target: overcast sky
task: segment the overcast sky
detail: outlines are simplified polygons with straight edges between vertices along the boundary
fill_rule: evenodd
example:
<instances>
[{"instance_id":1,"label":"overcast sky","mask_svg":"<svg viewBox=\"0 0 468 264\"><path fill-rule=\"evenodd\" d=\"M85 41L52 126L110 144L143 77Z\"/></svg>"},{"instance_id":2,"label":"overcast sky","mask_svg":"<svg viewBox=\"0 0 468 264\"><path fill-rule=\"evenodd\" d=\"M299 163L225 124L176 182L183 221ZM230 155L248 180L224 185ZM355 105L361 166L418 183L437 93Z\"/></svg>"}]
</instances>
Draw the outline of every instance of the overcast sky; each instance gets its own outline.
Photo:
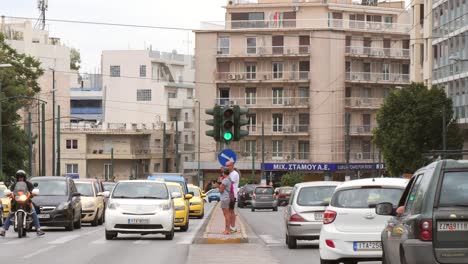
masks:
<instances>
[{"instance_id":1,"label":"overcast sky","mask_svg":"<svg viewBox=\"0 0 468 264\"><path fill-rule=\"evenodd\" d=\"M200 21L223 21L225 10L221 7L226 4L227 0L169 0L165 1L161 0L48 0L49 7L45 18L72 20L156 26L191 28L200 28ZM194 43L194 36L192 32L186 31L152 29L76 24L47 21L51 36L60 38L65 45L79 49L81 53L82 63L82 71L93 72L99 68L101 51L105 50L126 49L143 49L151 44L153 50L170 51L175 49L180 53L193 53ZM37 7L37 0L0 0L0 15L38 18L40 13Z\"/></svg>"}]
</instances>

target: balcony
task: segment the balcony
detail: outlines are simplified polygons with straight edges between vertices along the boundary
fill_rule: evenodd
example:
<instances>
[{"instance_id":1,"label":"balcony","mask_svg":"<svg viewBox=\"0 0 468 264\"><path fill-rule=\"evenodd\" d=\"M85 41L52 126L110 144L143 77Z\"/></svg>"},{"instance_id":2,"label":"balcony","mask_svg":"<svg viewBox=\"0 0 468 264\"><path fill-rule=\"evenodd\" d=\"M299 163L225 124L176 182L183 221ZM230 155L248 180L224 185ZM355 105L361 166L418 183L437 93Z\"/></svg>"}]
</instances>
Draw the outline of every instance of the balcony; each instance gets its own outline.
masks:
<instances>
[{"instance_id":1,"label":"balcony","mask_svg":"<svg viewBox=\"0 0 468 264\"><path fill-rule=\"evenodd\" d=\"M72 107L70 110L70 114L94 114L94 115L98 114L102 114L102 107Z\"/></svg>"},{"instance_id":2,"label":"balcony","mask_svg":"<svg viewBox=\"0 0 468 264\"><path fill-rule=\"evenodd\" d=\"M468 61L457 61L457 62L439 67L435 67L438 65L435 63L433 71L433 80L434 78L436 84L441 82L448 81L449 81L449 77L451 79L465 78L468 74Z\"/></svg>"},{"instance_id":3,"label":"balcony","mask_svg":"<svg viewBox=\"0 0 468 264\"><path fill-rule=\"evenodd\" d=\"M360 21L352 20L319 18L317 19L294 19L272 20L238 20L218 21L202 22L201 27L202 30L220 30L243 31L291 29L305 29L309 30L322 29L329 29L346 30L366 32L389 33L404 34L408 34L412 27L411 24L403 24L379 22Z\"/></svg>"},{"instance_id":4,"label":"balcony","mask_svg":"<svg viewBox=\"0 0 468 264\"><path fill-rule=\"evenodd\" d=\"M310 78L310 71L282 71L280 72L216 72L216 78L217 82L240 83L265 82L268 83L298 82L309 82Z\"/></svg>"},{"instance_id":5,"label":"balcony","mask_svg":"<svg viewBox=\"0 0 468 264\"><path fill-rule=\"evenodd\" d=\"M409 49L391 48L364 47L362 46L357 47L355 46L346 46L345 51L346 55L352 57L369 57L386 58L399 59L410 60L410 53Z\"/></svg>"},{"instance_id":6,"label":"balcony","mask_svg":"<svg viewBox=\"0 0 468 264\"><path fill-rule=\"evenodd\" d=\"M225 105L239 105L254 109L260 109L283 108L309 108L309 97L246 97L241 98L216 98L214 104Z\"/></svg>"},{"instance_id":7,"label":"balcony","mask_svg":"<svg viewBox=\"0 0 468 264\"><path fill-rule=\"evenodd\" d=\"M276 125L272 127L272 125L270 124L265 124L264 127L264 132L265 136L271 136L278 135L289 136L287 135L296 136L308 136L309 134L309 126L308 124L298 125ZM249 135L254 136L261 136L262 132L262 126L260 125L247 125L246 127L249 132Z\"/></svg>"},{"instance_id":8,"label":"balcony","mask_svg":"<svg viewBox=\"0 0 468 264\"><path fill-rule=\"evenodd\" d=\"M173 98L169 98L168 101L168 105L169 109L176 109L193 108L194 106L194 100L192 99Z\"/></svg>"},{"instance_id":9,"label":"balcony","mask_svg":"<svg viewBox=\"0 0 468 264\"><path fill-rule=\"evenodd\" d=\"M356 151L351 150L350 161L353 162L360 162L358 163L367 162L371 163L378 162L379 160L379 155L378 151L372 152L366 152ZM381 160L384 158L380 157L380 161Z\"/></svg>"},{"instance_id":10,"label":"balcony","mask_svg":"<svg viewBox=\"0 0 468 264\"><path fill-rule=\"evenodd\" d=\"M351 126L350 129L350 135L353 136L372 136L372 130L377 126L373 125L362 125L360 126Z\"/></svg>"},{"instance_id":11,"label":"balcony","mask_svg":"<svg viewBox=\"0 0 468 264\"><path fill-rule=\"evenodd\" d=\"M115 149L113 155L114 159L149 159L153 156L150 149L140 149L130 150L130 146L129 148ZM87 159L104 159L111 160L111 152L108 150L104 150L103 147L94 147L92 148L88 148L87 153Z\"/></svg>"},{"instance_id":12,"label":"balcony","mask_svg":"<svg viewBox=\"0 0 468 264\"><path fill-rule=\"evenodd\" d=\"M409 74L395 73L388 73L368 72L346 72L345 77L347 82L366 83L371 83L394 84L410 84L410 78Z\"/></svg>"},{"instance_id":13,"label":"balcony","mask_svg":"<svg viewBox=\"0 0 468 264\"><path fill-rule=\"evenodd\" d=\"M250 47L244 47L241 52L238 50L233 50L233 54L230 54L229 50L218 48L217 51L217 57L222 58L238 58L261 57L306 57L310 56L310 45L302 45L300 46L272 46Z\"/></svg>"},{"instance_id":14,"label":"balcony","mask_svg":"<svg viewBox=\"0 0 468 264\"><path fill-rule=\"evenodd\" d=\"M276 160L291 161L309 161L310 157L310 152L303 152L284 150L283 151L269 152L269 151L265 153L265 159L268 161ZM238 149L234 148L234 152L238 153L237 158L238 160L251 161L254 155L255 160L260 160L262 156L261 151L255 151L253 152L249 150L242 149Z\"/></svg>"},{"instance_id":15,"label":"balcony","mask_svg":"<svg viewBox=\"0 0 468 264\"><path fill-rule=\"evenodd\" d=\"M384 100L384 98L375 98L355 97L351 97L349 98L345 98L345 107L353 109L378 109L383 104Z\"/></svg>"}]
</instances>

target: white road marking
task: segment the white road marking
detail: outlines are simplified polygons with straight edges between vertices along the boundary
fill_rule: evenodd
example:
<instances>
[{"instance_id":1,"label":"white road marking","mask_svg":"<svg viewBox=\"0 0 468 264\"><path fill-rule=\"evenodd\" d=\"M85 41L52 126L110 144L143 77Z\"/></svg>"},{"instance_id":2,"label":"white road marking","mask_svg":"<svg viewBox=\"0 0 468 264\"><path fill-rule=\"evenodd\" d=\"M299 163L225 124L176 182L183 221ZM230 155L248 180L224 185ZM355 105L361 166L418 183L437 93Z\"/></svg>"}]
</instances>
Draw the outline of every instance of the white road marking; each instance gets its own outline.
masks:
<instances>
[{"instance_id":1,"label":"white road marking","mask_svg":"<svg viewBox=\"0 0 468 264\"><path fill-rule=\"evenodd\" d=\"M107 243L107 240L103 238L101 239L95 240L90 243L92 244L103 244Z\"/></svg>"},{"instance_id":2,"label":"white road marking","mask_svg":"<svg viewBox=\"0 0 468 264\"><path fill-rule=\"evenodd\" d=\"M150 244L152 242L149 240L138 240L134 242L133 243L133 244L144 245Z\"/></svg>"},{"instance_id":3,"label":"white road marking","mask_svg":"<svg viewBox=\"0 0 468 264\"><path fill-rule=\"evenodd\" d=\"M24 260L25 259L31 258L39 254L43 253L52 249L56 247L57 246L50 246L45 248L44 248L36 251L28 255L24 256Z\"/></svg>"},{"instance_id":4,"label":"white road marking","mask_svg":"<svg viewBox=\"0 0 468 264\"><path fill-rule=\"evenodd\" d=\"M65 236L50 242L47 244L63 244L80 237L80 235L67 235L69 236Z\"/></svg>"},{"instance_id":5,"label":"white road marking","mask_svg":"<svg viewBox=\"0 0 468 264\"><path fill-rule=\"evenodd\" d=\"M274 239L271 235L259 235L260 238L267 244L278 244L283 243L279 240Z\"/></svg>"}]
</instances>

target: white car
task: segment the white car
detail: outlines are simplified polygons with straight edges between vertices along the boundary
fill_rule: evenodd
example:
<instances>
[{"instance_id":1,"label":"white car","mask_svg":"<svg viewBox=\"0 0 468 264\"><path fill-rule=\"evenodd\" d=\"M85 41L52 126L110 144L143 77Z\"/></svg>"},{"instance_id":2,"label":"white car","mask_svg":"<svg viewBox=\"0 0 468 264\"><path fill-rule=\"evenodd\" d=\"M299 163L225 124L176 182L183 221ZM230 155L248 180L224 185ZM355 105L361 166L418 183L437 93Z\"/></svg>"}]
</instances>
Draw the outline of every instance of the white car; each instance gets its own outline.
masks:
<instances>
[{"instance_id":1,"label":"white car","mask_svg":"<svg viewBox=\"0 0 468 264\"><path fill-rule=\"evenodd\" d=\"M116 237L118 233L160 234L164 234L167 240L172 240L174 236L174 209L171 197L178 194L170 194L164 182L141 180L135 180L131 181L121 181L116 184L111 193L105 217L105 236L108 241Z\"/></svg>"},{"instance_id":2,"label":"white car","mask_svg":"<svg viewBox=\"0 0 468 264\"><path fill-rule=\"evenodd\" d=\"M368 261L381 260L382 254L381 234L391 216L385 216L377 215L375 211L375 207L378 203L387 202L391 203L396 207L404 190L408 181L407 179L391 178L371 178L345 182L337 187L333 194L330 205L325 212L323 218L323 224L320 235L320 242L319 247L321 264L333 264L342 262L349 263L356 263L359 261Z\"/></svg>"}]
</instances>

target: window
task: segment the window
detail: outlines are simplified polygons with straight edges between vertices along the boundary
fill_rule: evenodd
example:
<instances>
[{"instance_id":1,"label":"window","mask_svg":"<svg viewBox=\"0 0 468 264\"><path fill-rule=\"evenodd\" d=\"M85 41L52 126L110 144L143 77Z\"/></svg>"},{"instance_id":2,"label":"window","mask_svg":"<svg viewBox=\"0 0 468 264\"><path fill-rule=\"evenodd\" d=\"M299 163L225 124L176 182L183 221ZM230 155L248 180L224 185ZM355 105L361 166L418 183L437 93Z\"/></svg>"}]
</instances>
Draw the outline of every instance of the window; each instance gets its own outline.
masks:
<instances>
[{"instance_id":1,"label":"window","mask_svg":"<svg viewBox=\"0 0 468 264\"><path fill-rule=\"evenodd\" d=\"M248 105L252 105L256 104L256 88L246 88L245 90L246 104Z\"/></svg>"},{"instance_id":2,"label":"window","mask_svg":"<svg viewBox=\"0 0 468 264\"><path fill-rule=\"evenodd\" d=\"M362 188L360 189L347 189L341 190L335 193L331 205L336 207L343 208L372 208L379 203L386 202L390 202L396 207L403 192L403 189L391 188Z\"/></svg>"},{"instance_id":3,"label":"window","mask_svg":"<svg viewBox=\"0 0 468 264\"><path fill-rule=\"evenodd\" d=\"M184 142L185 144L189 143L189 139L188 135L185 135L184 138Z\"/></svg>"},{"instance_id":4,"label":"window","mask_svg":"<svg viewBox=\"0 0 468 264\"><path fill-rule=\"evenodd\" d=\"M309 141L299 141L299 159L309 159L310 148L310 144Z\"/></svg>"},{"instance_id":5,"label":"window","mask_svg":"<svg viewBox=\"0 0 468 264\"><path fill-rule=\"evenodd\" d=\"M74 139L68 139L70 140L66 140L66 149L78 149L78 140Z\"/></svg>"},{"instance_id":6,"label":"window","mask_svg":"<svg viewBox=\"0 0 468 264\"><path fill-rule=\"evenodd\" d=\"M219 37L218 40L218 54L224 55L228 55L230 52L230 38L228 37Z\"/></svg>"},{"instance_id":7,"label":"window","mask_svg":"<svg viewBox=\"0 0 468 264\"><path fill-rule=\"evenodd\" d=\"M301 105L306 104L308 104L309 100L309 87L299 87L299 101Z\"/></svg>"},{"instance_id":8,"label":"window","mask_svg":"<svg viewBox=\"0 0 468 264\"><path fill-rule=\"evenodd\" d=\"M110 76L113 77L120 77L120 66L118 65L111 65L110 68Z\"/></svg>"},{"instance_id":9,"label":"window","mask_svg":"<svg viewBox=\"0 0 468 264\"><path fill-rule=\"evenodd\" d=\"M272 89L273 93L273 97L272 104L275 105L282 105L283 103L283 88L274 88Z\"/></svg>"},{"instance_id":10,"label":"window","mask_svg":"<svg viewBox=\"0 0 468 264\"><path fill-rule=\"evenodd\" d=\"M188 112L184 113L184 118L185 122L188 122L188 113L186 113Z\"/></svg>"},{"instance_id":11,"label":"window","mask_svg":"<svg viewBox=\"0 0 468 264\"><path fill-rule=\"evenodd\" d=\"M175 92L168 92L168 98L177 98L177 93Z\"/></svg>"},{"instance_id":12,"label":"window","mask_svg":"<svg viewBox=\"0 0 468 264\"><path fill-rule=\"evenodd\" d=\"M459 171L457 172L445 172L443 176L443 180L441 186L439 205L441 207L450 207L456 205L464 205L468 199L468 180L467 182L468 177L466 172Z\"/></svg>"},{"instance_id":13,"label":"window","mask_svg":"<svg viewBox=\"0 0 468 264\"><path fill-rule=\"evenodd\" d=\"M231 27L234 28L253 28L262 27L264 24L264 13L262 12L241 12L237 13L232 13L231 16Z\"/></svg>"},{"instance_id":14,"label":"window","mask_svg":"<svg viewBox=\"0 0 468 264\"><path fill-rule=\"evenodd\" d=\"M256 65L254 64L247 64L246 67L246 79L248 80L252 80L256 79Z\"/></svg>"},{"instance_id":15,"label":"window","mask_svg":"<svg viewBox=\"0 0 468 264\"><path fill-rule=\"evenodd\" d=\"M415 179L408 196L407 199L405 207L405 214L410 213L408 212L416 213L420 212L422 203L415 206L415 199L420 186L420 184L423 178L423 175L418 175L416 179Z\"/></svg>"},{"instance_id":16,"label":"window","mask_svg":"<svg viewBox=\"0 0 468 264\"><path fill-rule=\"evenodd\" d=\"M78 172L78 164L66 164L66 173L69 174L74 173L72 174L77 174Z\"/></svg>"},{"instance_id":17,"label":"window","mask_svg":"<svg viewBox=\"0 0 468 264\"><path fill-rule=\"evenodd\" d=\"M310 117L309 113L299 113L299 123L297 131L301 132L306 133L309 131L309 127Z\"/></svg>"},{"instance_id":18,"label":"window","mask_svg":"<svg viewBox=\"0 0 468 264\"><path fill-rule=\"evenodd\" d=\"M256 114L254 113L250 113L252 114L248 114L247 117L249 118L247 126L248 131L251 132L256 132L256 123L257 125L256 118Z\"/></svg>"},{"instance_id":19,"label":"window","mask_svg":"<svg viewBox=\"0 0 468 264\"><path fill-rule=\"evenodd\" d=\"M283 54L284 50L284 37L282 36L272 36L272 48L273 54Z\"/></svg>"},{"instance_id":20,"label":"window","mask_svg":"<svg viewBox=\"0 0 468 264\"><path fill-rule=\"evenodd\" d=\"M257 52L257 46L256 37L247 37L246 39L247 47L247 51L246 49L247 54L256 54Z\"/></svg>"},{"instance_id":21,"label":"window","mask_svg":"<svg viewBox=\"0 0 468 264\"><path fill-rule=\"evenodd\" d=\"M106 180L110 178L111 172L112 164L104 164L104 176Z\"/></svg>"},{"instance_id":22,"label":"window","mask_svg":"<svg viewBox=\"0 0 468 264\"><path fill-rule=\"evenodd\" d=\"M283 142L278 140L273 140L272 143L272 149L273 147L272 156L274 158L282 158L283 153Z\"/></svg>"},{"instance_id":23,"label":"window","mask_svg":"<svg viewBox=\"0 0 468 264\"><path fill-rule=\"evenodd\" d=\"M137 92L137 101L151 101L151 89L138 89Z\"/></svg>"},{"instance_id":24,"label":"window","mask_svg":"<svg viewBox=\"0 0 468 264\"><path fill-rule=\"evenodd\" d=\"M283 77L283 66L284 66L282 62L274 62L273 65L273 79L282 79Z\"/></svg>"},{"instance_id":25,"label":"window","mask_svg":"<svg viewBox=\"0 0 468 264\"><path fill-rule=\"evenodd\" d=\"M245 151L247 155L247 156L252 157L252 153L254 155L256 155L256 141L254 140L246 140L245 143Z\"/></svg>"},{"instance_id":26,"label":"window","mask_svg":"<svg viewBox=\"0 0 468 264\"><path fill-rule=\"evenodd\" d=\"M304 54L305 54L309 53L310 41L310 36L306 35L307 36L299 36L299 53Z\"/></svg>"},{"instance_id":27,"label":"window","mask_svg":"<svg viewBox=\"0 0 468 264\"><path fill-rule=\"evenodd\" d=\"M140 65L140 77L146 77L146 65Z\"/></svg>"},{"instance_id":28,"label":"window","mask_svg":"<svg viewBox=\"0 0 468 264\"><path fill-rule=\"evenodd\" d=\"M160 163L154 163L153 167L153 171L155 172L159 172L160 167Z\"/></svg>"},{"instance_id":29,"label":"window","mask_svg":"<svg viewBox=\"0 0 468 264\"><path fill-rule=\"evenodd\" d=\"M143 173L149 173L149 160L143 160Z\"/></svg>"},{"instance_id":30,"label":"window","mask_svg":"<svg viewBox=\"0 0 468 264\"><path fill-rule=\"evenodd\" d=\"M419 15L420 21L420 25L423 26L424 24L424 4L420 4Z\"/></svg>"},{"instance_id":31,"label":"window","mask_svg":"<svg viewBox=\"0 0 468 264\"><path fill-rule=\"evenodd\" d=\"M384 64L382 65L382 69L383 77L382 75L383 80L387 80L386 81L390 80L390 64Z\"/></svg>"},{"instance_id":32,"label":"window","mask_svg":"<svg viewBox=\"0 0 468 264\"><path fill-rule=\"evenodd\" d=\"M282 132L283 128L283 114L279 113L275 114L272 114L273 122L273 132Z\"/></svg>"}]
</instances>

